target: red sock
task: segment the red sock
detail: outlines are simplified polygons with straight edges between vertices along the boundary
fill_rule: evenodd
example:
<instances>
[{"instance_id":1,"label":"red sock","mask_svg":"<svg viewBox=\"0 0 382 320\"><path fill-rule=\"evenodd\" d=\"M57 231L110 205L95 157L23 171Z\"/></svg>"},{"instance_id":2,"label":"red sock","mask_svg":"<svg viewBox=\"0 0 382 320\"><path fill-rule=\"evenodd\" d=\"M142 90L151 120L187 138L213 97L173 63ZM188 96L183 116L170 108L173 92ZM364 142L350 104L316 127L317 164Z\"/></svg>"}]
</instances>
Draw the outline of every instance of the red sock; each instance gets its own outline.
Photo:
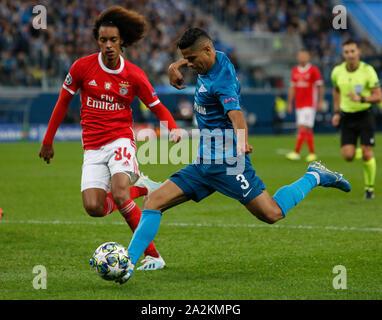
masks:
<instances>
[{"instance_id":1,"label":"red sock","mask_svg":"<svg viewBox=\"0 0 382 320\"><path fill-rule=\"evenodd\" d=\"M311 153L315 153L314 148L314 138L313 131L311 130L306 130L306 139L308 146L310 154Z\"/></svg>"},{"instance_id":2,"label":"red sock","mask_svg":"<svg viewBox=\"0 0 382 320\"><path fill-rule=\"evenodd\" d=\"M113 200L111 193L108 193L106 196L106 198L104 208L104 216L108 215L109 214L117 209L117 207Z\"/></svg>"},{"instance_id":3,"label":"red sock","mask_svg":"<svg viewBox=\"0 0 382 320\"><path fill-rule=\"evenodd\" d=\"M117 207L113 200L111 193L107 193L104 208L104 216L105 216L117 210ZM147 188L141 187L133 186L131 187L130 188L130 198L133 200L142 196L147 195L148 191Z\"/></svg>"},{"instance_id":4,"label":"red sock","mask_svg":"<svg viewBox=\"0 0 382 320\"><path fill-rule=\"evenodd\" d=\"M122 206L118 207L119 210L122 215L126 221L129 225L132 231L134 232L138 225L141 217L141 211L137 205L131 200L127 200ZM152 241L148 246L144 252L145 255L149 255L155 257L159 257L159 254L155 248L155 247Z\"/></svg>"},{"instance_id":5,"label":"red sock","mask_svg":"<svg viewBox=\"0 0 382 320\"><path fill-rule=\"evenodd\" d=\"M130 188L130 196L131 200L133 200L142 196L147 195L148 191L147 188L144 187L132 186Z\"/></svg>"},{"instance_id":6,"label":"red sock","mask_svg":"<svg viewBox=\"0 0 382 320\"><path fill-rule=\"evenodd\" d=\"M296 153L300 153L301 148L303 143L305 139L305 130L300 128L299 128L297 133L296 142L295 151Z\"/></svg>"}]
</instances>

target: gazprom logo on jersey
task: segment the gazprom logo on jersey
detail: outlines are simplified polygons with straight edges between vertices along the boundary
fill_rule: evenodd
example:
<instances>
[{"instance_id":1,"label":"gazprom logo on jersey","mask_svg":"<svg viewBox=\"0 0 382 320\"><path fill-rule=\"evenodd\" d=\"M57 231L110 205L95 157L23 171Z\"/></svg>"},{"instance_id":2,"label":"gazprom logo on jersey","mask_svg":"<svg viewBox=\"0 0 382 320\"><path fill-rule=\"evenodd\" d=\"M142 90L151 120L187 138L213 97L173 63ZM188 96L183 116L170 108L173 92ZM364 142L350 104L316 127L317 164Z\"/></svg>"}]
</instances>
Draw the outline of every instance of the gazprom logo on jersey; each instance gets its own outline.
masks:
<instances>
[{"instance_id":1,"label":"gazprom logo on jersey","mask_svg":"<svg viewBox=\"0 0 382 320\"><path fill-rule=\"evenodd\" d=\"M98 109L111 111L115 111L122 110L126 108L125 105L121 104L117 102L111 103L113 102L103 101L99 100L88 97L87 100L87 106L93 108Z\"/></svg>"},{"instance_id":2,"label":"gazprom logo on jersey","mask_svg":"<svg viewBox=\"0 0 382 320\"><path fill-rule=\"evenodd\" d=\"M201 114L206 115L207 111L206 113L206 108L203 106L198 105L195 101L193 107L195 111Z\"/></svg>"}]
</instances>

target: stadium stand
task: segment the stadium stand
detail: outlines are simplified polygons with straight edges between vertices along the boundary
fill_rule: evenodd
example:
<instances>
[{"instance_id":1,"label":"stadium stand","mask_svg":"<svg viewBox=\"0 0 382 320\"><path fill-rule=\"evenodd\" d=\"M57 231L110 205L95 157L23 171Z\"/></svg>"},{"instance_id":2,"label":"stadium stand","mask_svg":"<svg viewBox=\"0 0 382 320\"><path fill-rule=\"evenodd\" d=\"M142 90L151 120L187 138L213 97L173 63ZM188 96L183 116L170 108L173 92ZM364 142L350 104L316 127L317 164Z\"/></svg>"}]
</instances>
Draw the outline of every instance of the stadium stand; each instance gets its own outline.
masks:
<instances>
[{"instance_id":1,"label":"stadium stand","mask_svg":"<svg viewBox=\"0 0 382 320\"><path fill-rule=\"evenodd\" d=\"M196 0L185 1L167 0L124 0L81 1L49 0L42 1L20 0L1 0L0 5L0 86L20 86L50 88L59 87L74 60L97 50L97 46L92 37L92 27L96 16L103 10L112 5L121 5L138 11L148 18L149 30L147 37L143 41L127 50L126 55L129 60L143 68L154 85L168 85L167 74L167 66L178 57L175 43L183 31L189 26L198 26L208 30L215 40L217 49L228 53L238 69L240 79L244 88L284 88L288 86L286 72L283 77L269 75L268 66L257 63L250 65L242 65L232 45L221 41L217 31L220 25L228 26L232 31L255 35L273 33L298 34L301 38L303 46L311 51L313 62L321 68L326 85L330 85L330 69L341 60L341 42L351 36L360 41L364 58L377 56L377 51L368 38L354 32L353 23L349 23L348 29L340 32L333 30L331 23L333 2L321 0L312 1L304 0L239 0L212 0L208 1ZM378 27L382 29L382 25L376 17L382 9L380 5L374 1L344 1L354 18L369 31L376 42L382 41ZM33 17L32 9L35 4L42 4L47 7L48 30L37 30L32 27L31 21ZM287 70L295 63L293 54L287 62ZM186 83L194 81L192 73L186 75Z\"/></svg>"},{"instance_id":2,"label":"stadium stand","mask_svg":"<svg viewBox=\"0 0 382 320\"><path fill-rule=\"evenodd\" d=\"M15 86L39 86L46 87L59 86L74 60L80 57L96 51L97 46L92 36L92 29L95 17L103 10L112 5L122 5L140 12L146 17L149 23L149 31L147 37L137 45L128 49L127 55L129 60L143 68L146 73L150 75L150 80L156 84L167 83L167 68L170 62L176 59L176 41L185 28L196 25L205 29L209 29L209 18L205 15L197 15L194 9L181 2L171 0L163 1L117 1L113 0L95 1L78 1L48 0L43 2L47 9L48 24L49 28L45 30L34 30L31 23L33 5L36 5L36 1L5 0L0 2L0 85Z\"/></svg>"},{"instance_id":3,"label":"stadium stand","mask_svg":"<svg viewBox=\"0 0 382 320\"><path fill-rule=\"evenodd\" d=\"M379 20L382 15L382 6L380 1L343 1L343 3L349 11L351 15L355 17L361 25L370 35L371 39L375 41L377 45L382 46L382 22Z\"/></svg>"},{"instance_id":4,"label":"stadium stand","mask_svg":"<svg viewBox=\"0 0 382 320\"><path fill-rule=\"evenodd\" d=\"M212 0L207 2L200 0L193 0L192 3L199 6L204 12L213 15L216 20L229 27L233 31L256 35L264 33L278 33L297 34L301 36L304 48L310 50L313 62L321 68L326 85L330 85L330 72L335 64L341 62L341 43L351 37L359 41L363 52L363 58L375 56L377 52L370 42L368 38L358 36L354 29L352 21L348 21L347 30L342 31L334 30L332 24L332 10L336 2L323 0L310 1L302 0L273 0L269 1L259 0L236 1L232 0ZM344 1L356 14L356 19L365 17L366 29L370 31L375 19L368 20L366 13L374 12L374 16L378 14L378 10L382 11L382 6L374 1L364 1L360 2ZM250 87L276 87L285 85L266 77L262 66L257 66L248 70L249 80L246 84ZM363 7L363 14L360 13L359 7ZM378 32L378 36L381 37L382 32Z\"/></svg>"},{"instance_id":5,"label":"stadium stand","mask_svg":"<svg viewBox=\"0 0 382 320\"><path fill-rule=\"evenodd\" d=\"M292 0L182 0L29 0L0 0L0 141L11 141L26 136L31 140L41 140L62 83L73 62L80 57L97 51L97 45L91 34L95 18L101 11L112 5L119 5L136 10L147 18L149 27L148 35L142 41L126 50L125 57L143 69L159 94L163 103L175 114L178 120L192 125L192 120L184 115L193 103L193 96L195 75L191 70L185 73L185 82L189 87L181 92L169 86L167 75L168 64L180 57L176 47L177 41L186 28L197 26L207 30L214 40L216 48L227 53L236 68L242 89L242 97L250 133L277 133L294 132L295 120L293 115L285 114L285 102L291 69L296 63L296 53L299 48L306 47L311 51L313 63L321 69L327 89L325 94L326 110L317 120L316 127L317 132L331 132L335 130L330 123L332 108L330 73L334 65L341 61L341 43L351 36L360 42L363 54L362 59L372 64L382 79L382 66L381 49L376 38L366 30L380 27L375 18L381 10L381 1L362 1L362 5L356 1ZM75 95L63 123L78 125L66 131L73 139L80 137L79 119L80 103L79 95ZM331 25L333 19L332 8L337 4L346 4L349 12L346 30L334 30ZM156 123L152 115L141 102L136 99L131 103L136 123ZM47 8L47 29L35 30L32 25L33 7L39 4ZM382 109L377 109L377 127L382 129ZM63 130L62 139L66 137Z\"/></svg>"},{"instance_id":6,"label":"stadium stand","mask_svg":"<svg viewBox=\"0 0 382 320\"><path fill-rule=\"evenodd\" d=\"M245 1L217 0L206 1L196 0L186 1L166 0L152 1L148 0L128 1L105 0L99 1L74 1L54 0L39 1L1 0L0 7L0 86L59 87L74 60L97 50L92 35L92 28L95 17L104 9L112 5L118 4L138 11L147 17L149 24L149 32L146 38L126 52L128 59L143 68L155 85L168 85L167 70L169 63L178 57L175 45L177 39L187 27L196 26L206 29L214 36L217 48L229 54L237 67L244 87L257 88L282 88L288 85L279 78L270 77L265 66L257 65L241 69L240 61L230 44L219 41L219 34L211 28L212 22L224 24L234 31L257 35L264 33L297 33L301 36L303 45L311 51L313 60L322 70L324 78L328 84L331 67L340 61L341 42L351 36L357 38L361 43L364 57L375 56L377 52L368 39L359 37L353 31L352 25L344 32L334 32L331 25L332 5L331 1L281 0L249 0ZM356 18L369 30L375 30L369 26L375 19L368 17L372 11L375 17L381 9L372 1L358 2L344 1ZM35 30L30 22L33 18L32 7L39 3L46 5L49 29L45 30ZM381 41L381 32L376 32L376 41ZM186 82L192 80L192 74L189 74ZM295 63L292 56L289 65Z\"/></svg>"}]
</instances>

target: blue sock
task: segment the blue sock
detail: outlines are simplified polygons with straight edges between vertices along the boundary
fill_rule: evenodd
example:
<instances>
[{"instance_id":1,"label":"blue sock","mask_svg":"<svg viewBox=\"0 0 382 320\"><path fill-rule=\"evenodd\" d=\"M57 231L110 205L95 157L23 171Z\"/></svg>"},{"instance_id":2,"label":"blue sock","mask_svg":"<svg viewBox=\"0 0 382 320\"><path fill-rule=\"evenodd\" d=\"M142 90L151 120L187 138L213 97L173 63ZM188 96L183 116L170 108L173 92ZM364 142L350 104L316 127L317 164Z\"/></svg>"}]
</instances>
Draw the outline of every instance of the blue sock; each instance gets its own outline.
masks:
<instances>
[{"instance_id":1,"label":"blue sock","mask_svg":"<svg viewBox=\"0 0 382 320\"><path fill-rule=\"evenodd\" d=\"M128 252L131 259L132 264L136 265L139 259L144 252L147 247L155 237L159 229L162 213L159 211L146 209L142 211L142 215L139 223L133 235L132 239L128 248Z\"/></svg>"},{"instance_id":2,"label":"blue sock","mask_svg":"<svg viewBox=\"0 0 382 320\"><path fill-rule=\"evenodd\" d=\"M312 174L306 173L303 177L291 184L286 186L281 187L275 194L273 198L279 206L283 213L284 218L287 212L299 203L313 188L317 186L317 181L316 177Z\"/></svg>"}]
</instances>

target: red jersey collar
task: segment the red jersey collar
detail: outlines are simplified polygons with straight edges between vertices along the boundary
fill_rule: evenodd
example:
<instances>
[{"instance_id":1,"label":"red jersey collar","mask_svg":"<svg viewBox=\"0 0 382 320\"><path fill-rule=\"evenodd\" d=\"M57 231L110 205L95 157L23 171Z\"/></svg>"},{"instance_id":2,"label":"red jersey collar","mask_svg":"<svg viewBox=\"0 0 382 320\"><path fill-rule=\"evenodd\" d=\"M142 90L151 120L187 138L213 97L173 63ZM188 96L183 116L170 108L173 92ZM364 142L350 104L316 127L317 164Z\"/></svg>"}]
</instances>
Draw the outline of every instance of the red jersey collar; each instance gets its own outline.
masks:
<instances>
[{"instance_id":1,"label":"red jersey collar","mask_svg":"<svg viewBox=\"0 0 382 320\"><path fill-rule=\"evenodd\" d=\"M98 57L98 61L101 67L105 72L113 74L117 74L121 72L123 70L124 66L124 59L121 55L120 58L120 67L117 69L110 69L104 65L103 61L102 60L102 54L103 53L99 52Z\"/></svg>"},{"instance_id":2,"label":"red jersey collar","mask_svg":"<svg viewBox=\"0 0 382 320\"><path fill-rule=\"evenodd\" d=\"M311 67L311 63L309 63L307 64L303 67L299 65L297 67L300 73L301 72L305 72Z\"/></svg>"}]
</instances>

